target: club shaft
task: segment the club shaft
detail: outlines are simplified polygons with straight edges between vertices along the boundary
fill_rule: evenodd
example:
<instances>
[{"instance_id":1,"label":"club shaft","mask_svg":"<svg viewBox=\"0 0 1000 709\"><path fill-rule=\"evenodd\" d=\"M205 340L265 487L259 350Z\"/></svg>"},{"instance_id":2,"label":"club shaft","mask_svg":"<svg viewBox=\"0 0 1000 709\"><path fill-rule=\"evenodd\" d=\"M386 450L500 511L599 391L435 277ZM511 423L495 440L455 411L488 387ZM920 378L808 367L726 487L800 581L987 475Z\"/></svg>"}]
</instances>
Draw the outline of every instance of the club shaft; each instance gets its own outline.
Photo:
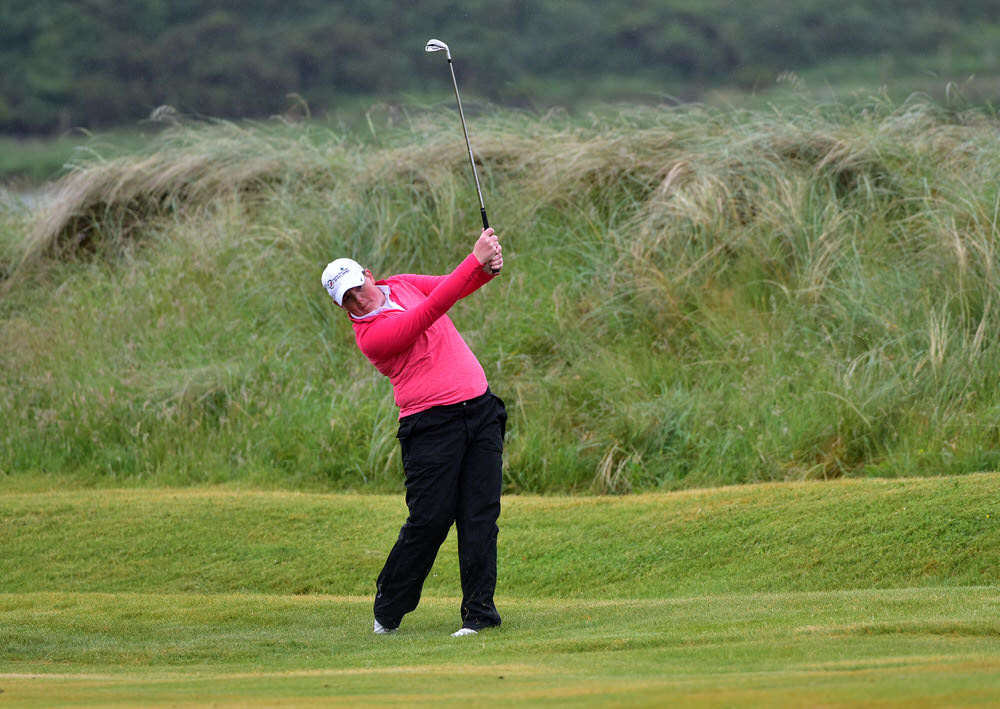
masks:
<instances>
[{"instance_id":1,"label":"club shaft","mask_svg":"<svg viewBox=\"0 0 1000 709\"><path fill-rule=\"evenodd\" d=\"M476 189L480 204L482 221L484 230L490 227L489 226L477 170L465 119L452 60L449 55L447 59L452 80L464 136L471 165Z\"/></svg>"}]
</instances>

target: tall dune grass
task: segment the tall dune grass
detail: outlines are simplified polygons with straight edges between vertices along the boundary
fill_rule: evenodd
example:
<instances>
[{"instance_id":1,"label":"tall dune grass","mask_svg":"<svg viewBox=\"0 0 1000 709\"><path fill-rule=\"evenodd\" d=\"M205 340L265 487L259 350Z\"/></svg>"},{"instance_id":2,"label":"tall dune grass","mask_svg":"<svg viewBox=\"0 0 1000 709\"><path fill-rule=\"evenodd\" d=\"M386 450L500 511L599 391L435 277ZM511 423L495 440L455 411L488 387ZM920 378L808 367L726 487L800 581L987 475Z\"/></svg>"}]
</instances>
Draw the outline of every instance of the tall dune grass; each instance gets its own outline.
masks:
<instances>
[{"instance_id":1,"label":"tall dune grass","mask_svg":"<svg viewBox=\"0 0 1000 709\"><path fill-rule=\"evenodd\" d=\"M751 111L694 106L615 110L585 118L484 111L470 121L490 216L505 240L505 273L452 312L510 411L506 481L509 491L623 492L773 480L964 473L997 468L1000 295L997 262L1000 156L996 117L919 100L896 106L876 97L847 106L809 104ZM0 302L0 380L3 386L0 466L7 474L44 472L93 484L192 483L204 480L323 489L393 489L400 478L391 392L356 350L349 325L317 284L324 263L348 253L378 273L449 270L467 251L476 231L478 211L456 115L414 111L400 125L376 125L363 140L320 126L216 124L175 129L135 155L80 162L60 184L57 203L26 228L7 220L2 251L9 270Z\"/></svg>"}]
</instances>

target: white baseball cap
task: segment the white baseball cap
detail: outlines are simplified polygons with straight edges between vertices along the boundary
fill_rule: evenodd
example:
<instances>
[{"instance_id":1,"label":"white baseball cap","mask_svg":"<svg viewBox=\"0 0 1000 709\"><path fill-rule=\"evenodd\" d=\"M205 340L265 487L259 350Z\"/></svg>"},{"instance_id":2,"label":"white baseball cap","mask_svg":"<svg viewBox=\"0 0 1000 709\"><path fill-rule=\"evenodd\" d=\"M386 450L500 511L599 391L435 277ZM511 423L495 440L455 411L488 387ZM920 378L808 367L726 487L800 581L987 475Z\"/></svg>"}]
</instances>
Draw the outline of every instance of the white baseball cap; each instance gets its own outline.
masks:
<instances>
[{"instance_id":1,"label":"white baseball cap","mask_svg":"<svg viewBox=\"0 0 1000 709\"><path fill-rule=\"evenodd\" d=\"M347 258L340 258L329 263L324 270L322 276L322 283L338 306L342 305L342 299L345 292L350 289L362 285L365 281L364 268L354 260Z\"/></svg>"}]
</instances>

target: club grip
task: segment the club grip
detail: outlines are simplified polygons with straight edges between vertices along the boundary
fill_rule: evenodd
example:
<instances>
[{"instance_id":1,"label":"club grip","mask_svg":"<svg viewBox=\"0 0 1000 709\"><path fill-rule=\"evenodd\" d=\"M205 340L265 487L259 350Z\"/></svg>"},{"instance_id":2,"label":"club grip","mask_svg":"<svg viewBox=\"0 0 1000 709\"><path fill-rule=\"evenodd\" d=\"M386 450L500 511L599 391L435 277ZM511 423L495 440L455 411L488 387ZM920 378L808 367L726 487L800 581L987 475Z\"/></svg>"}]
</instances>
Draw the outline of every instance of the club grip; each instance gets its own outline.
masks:
<instances>
[{"instance_id":1,"label":"club grip","mask_svg":"<svg viewBox=\"0 0 1000 709\"><path fill-rule=\"evenodd\" d=\"M481 207L481 213L482 221L484 230L489 228L489 225L485 208ZM500 273L500 269L491 269L491 271L494 275Z\"/></svg>"}]
</instances>

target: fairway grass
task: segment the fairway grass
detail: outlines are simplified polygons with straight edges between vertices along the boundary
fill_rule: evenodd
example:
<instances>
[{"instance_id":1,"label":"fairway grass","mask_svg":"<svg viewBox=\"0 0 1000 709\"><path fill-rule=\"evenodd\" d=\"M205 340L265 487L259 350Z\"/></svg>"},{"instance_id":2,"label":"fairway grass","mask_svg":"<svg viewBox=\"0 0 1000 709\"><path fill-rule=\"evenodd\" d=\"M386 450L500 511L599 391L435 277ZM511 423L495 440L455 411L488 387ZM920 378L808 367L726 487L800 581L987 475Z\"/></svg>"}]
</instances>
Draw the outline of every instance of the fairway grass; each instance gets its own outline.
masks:
<instances>
[{"instance_id":1,"label":"fairway grass","mask_svg":"<svg viewBox=\"0 0 1000 709\"><path fill-rule=\"evenodd\" d=\"M41 490L7 477L0 498L0 707L397 707L508 706L657 707L996 707L1000 696L1000 536L995 505L1000 474L990 473L949 478L774 484L619 497L505 497L501 526L499 602L504 625L468 638L449 637L459 625L454 536L449 537L428 580L425 598L394 635L376 637L371 631L372 582L406 512L399 496L333 495L226 489Z\"/></svg>"},{"instance_id":2,"label":"fairway grass","mask_svg":"<svg viewBox=\"0 0 1000 709\"><path fill-rule=\"evenodd\" d=\"M994 588L968 588L728 595L666 600L577 601L505 599L505 626L470 638L451 639L452 599L430 598L396 636L373 636L369 626L369 598L169 594L7 594L0 597L6 652L0 679L3 707L98 706L567 706L905 706L909 707L994 706L1000 693L1000 591Z\"/></svg>"}]
</instances>

